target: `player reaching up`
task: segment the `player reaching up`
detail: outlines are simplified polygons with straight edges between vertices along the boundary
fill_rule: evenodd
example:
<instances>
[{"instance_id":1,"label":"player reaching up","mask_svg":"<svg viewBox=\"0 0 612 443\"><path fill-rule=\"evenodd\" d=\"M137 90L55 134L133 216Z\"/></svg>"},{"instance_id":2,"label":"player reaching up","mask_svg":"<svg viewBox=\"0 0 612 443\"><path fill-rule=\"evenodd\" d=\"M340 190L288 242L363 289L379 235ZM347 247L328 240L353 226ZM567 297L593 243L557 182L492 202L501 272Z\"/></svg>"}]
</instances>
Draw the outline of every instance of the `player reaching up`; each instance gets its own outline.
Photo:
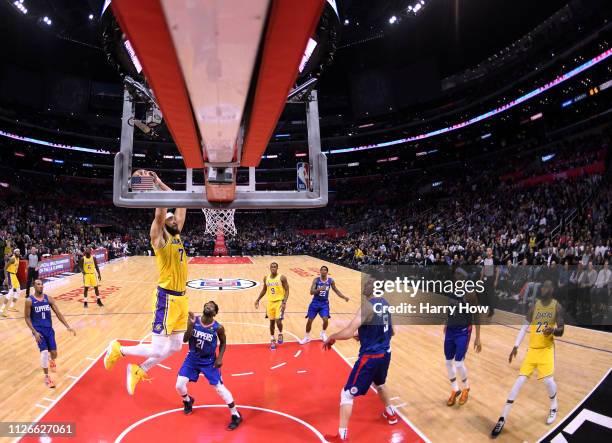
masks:
<instances>
[{"instance_id":1,"label":"player reaching up","mask_svg":"<svg viewBox=\"0 0 612 443\"><path fill-rule=\"evenodd\" d=\"M275 325L278 326L279 333L278 336L278 344L283 344L283 324L282 322L287 300L289 296L289 287L287 278L283 275L278 274L278 265L275 261L270 264L270 274L264 277L262 289L255 303L255 309L259 309L259 302L264 295L267 295L267 307L266 312L270 322L271 343L270 347L271 351L276 349L275 330Z\"/></svg>"},{"instance_id":2,"label":"player reaching up","mask_svg":"<svg viewBox=\"0 0 612 443\"><path fill-rule=\"evenodd\" d=\"M338 296L348 302L349 298L344 295L336 286L334 279L328 276L328 267L324 265L320 267L320 276L314 279L311 286L310 294L314 296L308 308L307 317L306 332L304 338L298 342L301 344L305 344L311 341L310 334L313 322L317 315L321 317L323 322L322 329L320 336L324 342L327 338L326 332L328 325L328 321L330 316L329 299L330 289L334 291Z\"/></svg>"},{"instance_id":3,"label":"player reaching up","mask_svg":"<svg viewBox=\"0 0 612 443\"><path fill-rule=\"evenodd\" d=\"M557 388L554 378L554 360L555 355L554 337L561 337L564 332L564 311L562 307L553 297L553 282L546 279L541 288L541 299L536 301L530 308L527 314L525 323L520 330L513 348L509 356L510 363L517 354L518 349L528 329L530 333L529 348L519 370L519 375L512 388L505 405L502 414L491 433L492 437L497 437L502 431L511 408L522 386L529 376L537 369L539 379L543 379L546 386L551 403L546 421L549 425L553 423L556 417L558 405L557 396Z\"/></svg>"},{"instance_id":4,"label":"player reaching up","mask_svg":"<svg viewBox=\"0 0 612 443\"><path fill-rule=\"evenodd\" d=\"M191 415L195 398L188 395L187 382L197 382L200 374L204 375L230 410L231 420L227 426L227 430L234 430L239 426L243 419L236 406L232 394L223 383L220 369L223 363L223 358L226 347L226 337L224 327L213 319L219 311L218 305L212 300L204 304L202 316L195 317L193 313L189 313L189 319L187 329L182 340L189 343L189 351L179 371L175 388L183 400L185 415ZM217 356L217 344L220 349Z\"/></svg>"},{"instance_id":5,"label":"player reaching up","mask_svg":"<svg viewBox=\"0 0 612 443\"><path fill-rule=\"evenodd\" d=\"M368 279L364 285L364 295L365 299L356 314L347 327L331 335L323 345L324 349L331 349L336 340L347 340L355 337L357 332L360 343L359 357L355 364L341 393L339 431L337 435L325 435L327 442L338 442L347 440L349 422L352 412L354 397L366 394L373 383L385 408L382 415L390 425L398 423L398 416L390 400L390 396L385 385L387 374L391 359L390 341L394 333L391 317L387 311L389 304L383 297L373 297L374 279Z\"/></svg>"},{"instance_id":6,"label":"player reaching up","mask_svg":"<svg viewBox=\"0 0 612 443\"><path fill-rule=\"evenodd\" d=\"M60 311L53 298L43 293L43 281L37 278L34 283L34 294L29 296L25 299L24 318L36 341L40 351L41 366L45 377L45 384L50 388L55 388L55 385L48 373L50 367L52 371L56 370L57 347L55 339L55 333L52 323L51 310L53 310L58 318L65 326L70 333L76 336L76 333L69 325Z\"/></svg>"},{"instance_id":7,"label":"player reaching up","mask_svg":"<svg viewBox=\"0 0 612 443\"><path fill-rule=\"evenodd\" d=\"M159 276L157 288L153 291L152 343L142 344L131 346L122 346L116 339L110 343L104 358L105 369L111 370L120 358L127 355L147 357L140 365L127 364L127 389L129 394L133 395L137 384L143 380L150 380L147 371L182 348L183 335L187 328L188 314L188 298L186 294L187 266L187 255L180 236L186 217L186 208L177 208L174 214L163 208L156 208L155 217L150 229L150 240L155 253ZM172 190L163 183L153 171L144 171L141 173L154 176L154 184L163 191Z\"/></svg>"}]
</instances>

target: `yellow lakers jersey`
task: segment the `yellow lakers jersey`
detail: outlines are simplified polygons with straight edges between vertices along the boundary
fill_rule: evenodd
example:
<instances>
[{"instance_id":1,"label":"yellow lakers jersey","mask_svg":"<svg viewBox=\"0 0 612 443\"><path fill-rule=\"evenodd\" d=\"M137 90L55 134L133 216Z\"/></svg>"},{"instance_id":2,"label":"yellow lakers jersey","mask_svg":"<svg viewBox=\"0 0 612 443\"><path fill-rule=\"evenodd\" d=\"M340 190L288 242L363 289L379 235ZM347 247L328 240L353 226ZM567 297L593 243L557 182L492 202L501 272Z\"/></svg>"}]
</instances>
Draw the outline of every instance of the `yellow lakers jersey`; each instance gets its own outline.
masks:
<instances>
[{"instance_id":1,"label":"yellow lakers jersey","mask_svg":"<svg viewBox=\"0 0 612 443\"><path fill-rule=\"evenodd\" d=\"M83 259L83 272L86 274L94 274L95 268L94 260L93 255L88 258L84 254Z\"/></svg>"},{"instance_id":2,"label":"yellow lakers jersey","mask_svg":"<svg viewBox=\"0 0 612 443\"><path fill-rule=\"evenodd\" d=\"M183 292L186 290L187 269L187 255L179 234L168 237L164 246L159 249L154 249L159 273L158 286L162 288L174 291Z\"/></svg>"},{"instance_id":3,"label":"yellow lakers jersey","mask_svg":"<svg viewBox=\"0 0 612 443\"><path fill-rule=\"evenodd\" d=\"M268 301L283 301L285 294L285 290L283 286L281 281L280 274L277 274L275 278L270 275L265 278L266 288L266 293Z\"/></svg>"},{"instance_id":4,"label":"yellow lakers jersey","mask_svg":"<svg viewBox=\"0 0 612 443\"><path fill-rule=\"evenodd\" d=\"M17 269L19 262L19 260L14 256L16 255L12 255L9 260L13 260L13 263L9 263L6 268L6 270L8 273L15 274L17 273Z\"/></svg>"},{"instance_id":5,"label":"yellow lakers jersey","mask_svg":"<svg viewBox=\"0 0 612 443\"><path fill-rule=\"evenodd\" d=\"M536 300L532 320L530 326L530 335L529 348L546 348L554 346L554 338L553 334L546 336L542 333L546 327L550 327L554 328L556 325L556 317L557 301L553 299L547 306L543 305L540 300Z\"/></svg>"}]
</instances>

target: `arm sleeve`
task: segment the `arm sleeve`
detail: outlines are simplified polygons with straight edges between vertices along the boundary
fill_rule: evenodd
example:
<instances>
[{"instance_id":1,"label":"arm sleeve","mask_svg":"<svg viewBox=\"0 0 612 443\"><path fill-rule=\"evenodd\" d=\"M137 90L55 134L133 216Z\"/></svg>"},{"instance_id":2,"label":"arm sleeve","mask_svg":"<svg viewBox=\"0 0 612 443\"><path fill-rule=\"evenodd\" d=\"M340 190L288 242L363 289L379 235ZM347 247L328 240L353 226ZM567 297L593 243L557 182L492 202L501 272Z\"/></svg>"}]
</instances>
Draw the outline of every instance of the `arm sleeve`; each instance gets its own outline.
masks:
<instances>
[{"instance_id":1,"label":"arm sleeve","mask_svg":"<svg viewBox=\"0 0 612 443\"><path fill-rule=\"evenodd\" d=\"M514 347L519 347L525 336L529 326L529 323L525 322L519 331L515 343Z\"/></svg>"}]
</instances>

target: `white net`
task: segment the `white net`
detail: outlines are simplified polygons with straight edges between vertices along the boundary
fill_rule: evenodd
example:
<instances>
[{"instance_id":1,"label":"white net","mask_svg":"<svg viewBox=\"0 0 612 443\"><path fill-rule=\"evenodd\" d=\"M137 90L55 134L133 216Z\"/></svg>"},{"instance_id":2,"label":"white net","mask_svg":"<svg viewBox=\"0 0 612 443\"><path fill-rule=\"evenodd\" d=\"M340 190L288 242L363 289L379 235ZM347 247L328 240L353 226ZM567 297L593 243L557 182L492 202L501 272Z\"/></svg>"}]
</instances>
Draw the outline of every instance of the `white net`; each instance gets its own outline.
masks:
<instances>
[{"instance_id":1,"label":"white net","mask_svg":"<svg viewBox=\"0 0 612 443\"><path fill-rule=\"evenodd\" d=\"M231 236L236 235L237 231L234 222L235 209L219 209L203 208L202 210L205 216L206 222L205 231L205 235L210 235L215 236L220 233L222 233L227 236Z\"/></svg>"}]
</instances>

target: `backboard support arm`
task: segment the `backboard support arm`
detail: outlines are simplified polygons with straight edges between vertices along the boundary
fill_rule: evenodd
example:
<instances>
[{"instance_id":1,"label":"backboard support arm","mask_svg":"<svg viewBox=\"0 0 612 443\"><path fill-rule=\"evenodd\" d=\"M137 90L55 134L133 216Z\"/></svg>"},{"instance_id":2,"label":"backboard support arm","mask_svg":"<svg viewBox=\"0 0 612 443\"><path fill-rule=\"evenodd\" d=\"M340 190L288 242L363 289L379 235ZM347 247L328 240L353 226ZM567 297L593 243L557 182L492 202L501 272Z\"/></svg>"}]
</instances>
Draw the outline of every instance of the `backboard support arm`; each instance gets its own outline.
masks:
<instances>
[{"instance_id":1,"label":"backboard support arm","mask_svg":"<svg viewBox=\"0 0 612 443\"><path fill-rule=\"evenodd\" d=\"M135 103L126 89L124 94L120 151L115 155L113 186L113 202L116 206L131 208L152 208L163 207L249 209L259 208L280 209L303 208L313 208L326 206L328 202L328 187L327 158L321 151L317 92L313 89L307 98L306 105L309 152L309 160L311 164L312 192L286 191L255 191L255 168L249 168L249 186L236 186L236 199L228 203L218 203L210 202L206 199L205 186L193 185L193 170L186 169L186 190L166 192L160 191L147 192L139 191L130 191L128 186L132 173L133 143L134 128L128 123L135 117Z\"/></svg>"}]
</instances>

